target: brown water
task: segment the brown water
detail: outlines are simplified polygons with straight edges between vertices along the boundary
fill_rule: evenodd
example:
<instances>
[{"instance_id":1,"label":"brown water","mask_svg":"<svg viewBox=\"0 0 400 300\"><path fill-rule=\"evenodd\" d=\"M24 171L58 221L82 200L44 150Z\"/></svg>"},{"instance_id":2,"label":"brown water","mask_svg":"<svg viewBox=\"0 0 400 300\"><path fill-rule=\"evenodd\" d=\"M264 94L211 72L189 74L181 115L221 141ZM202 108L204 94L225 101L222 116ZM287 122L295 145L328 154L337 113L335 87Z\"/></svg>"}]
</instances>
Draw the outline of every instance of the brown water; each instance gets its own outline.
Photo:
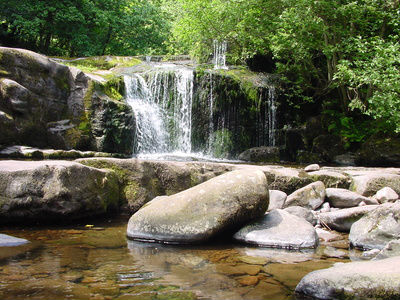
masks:
<instances>
[{"instance_id":1,"label":"brown water","mask_svg":"<svg viewBox=\"0 0 400 300\"><path fill-rule=\"evenodd\" d=\"M293 295L294 288L302 277L311 271L328 267L337 262L347 262L349 254L347 250L332 247L320 247L315 251L296 252L234 245L213 245L194 247L167 246L128 241L125 236L127 219L117 219L102 223L96 223L90 228L83 226L57 228L11 229L0 229L1 232L30 240L32 242L29 246L0 248L0 299L91 299L95 300L110 299L126 300L135 299L259 299L286 300L298 299Z\"/></svg>"}]
</instances>

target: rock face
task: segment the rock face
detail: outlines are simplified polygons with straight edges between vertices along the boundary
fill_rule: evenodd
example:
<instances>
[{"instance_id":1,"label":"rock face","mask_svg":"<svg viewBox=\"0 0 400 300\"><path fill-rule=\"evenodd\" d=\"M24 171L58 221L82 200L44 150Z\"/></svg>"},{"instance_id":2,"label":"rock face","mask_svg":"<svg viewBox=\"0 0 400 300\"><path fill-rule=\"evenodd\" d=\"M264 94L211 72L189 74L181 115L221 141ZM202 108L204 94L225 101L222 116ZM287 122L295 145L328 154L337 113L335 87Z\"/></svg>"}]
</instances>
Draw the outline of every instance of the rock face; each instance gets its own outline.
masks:
<instances>
[{"instance_id":1,"label":"rock face","mask_svg":"<svg viewBox=\"0 0 400 300\"><path fill-rule=\"evenodd\" d=\"M0 47L0 72L2 76L0 80L0 127L2 131L0 138L0 145L13 145L18 144L43 148L88 150L109 152L132 153L134 123L133 114L129 106L120 101L113 100L104 93L107 88L100 82L94 81L77 69L68 67L57 63L49 58L27 50Z\"/></svg>"},{"instance_id":2,"label":"rock face","mask_svg":"<svg viewBox=\"0 0 400 300\"><path fill-rule=\"evenodd\" d=\"M278 147L274 147L260 146L262 147L257 147L249 149L241 153L238 158L240 160L255 162L279 162L280 160L279 153L279 149Z\"/></svg>"},{"instance_id":3,"label":"rock face","mask_svg":"<svg viewBox=\"0 0 400 300\"><path fill-rule=\"evenodd\" d=\"M291 214L283 210L278 209L270 212L260 219L253 222L239 230L233 237L238 241L250 244L254 244L265 247L293 249L314 248L318 245L318 236L313 226L304 219Z\"/></svg>"},{"instance_id":4,"label":"rock face","mask_svg":"<svg viewBox=\"0 0 400 300\"><path fill-rule=\"evenodd\" d=\"M392 204L388 203L380 206L375 210L369 213L351 226L349 238L350 243L355 247L366 249L382 249L389 241L396 239L400 239L400 201Z\"/></svg>"},{"instance_id":5,"label":"rock face","mask_svg":"<svg viewBox=\"0 0 400 300\"><path fill-rule=\"evenodd\" d=\"M400 256L377 261L359 262L355 262L343 264L337 264L330 268L316 271L310 273L305 276L296 287L296 292L320 299L399 299L400 295L400 271L399 267L400 261Z\"/></svg>"},{"instance_id":6,"label":"rock face","mask_svg":"<svg viewBox=\"0 0 400 300\"><path fill-rule=\"evenodd\" d=\"M328 212L318 214L318 217L322 224L326 224L330 228L342 232L349 232L353 224L369 212L374 210L380 206L377 205L369 205L365 206L349 208Z\"/></svg>"},{"instance_id":7,"label":"rock face","mask_svg":"<svg viewBox=\"0 0 400 300\"><path fill-rule=\"evenodd\" d=\"M4 234L0 234L0 247L12 247L22 245L28 243L30 242L28 240L15 237Z\"/></svg>"},{"instance_id":8,"label":"rock face","mask_svg":"<svg viewBox=\"0 0 400 300\"><path fill-rule=\"evenodd\" d=\"M130 218L127 229L127 236L132 239L149 240L170 243L196 243L208 240L222 232L234 230L245 223L264 214L268 206L268 192L266 178L262 171L249 169L229 172L209 180L192 188L171 196L164 196L155 198L144 206Z\"/></svg>"},{"instance_id":9,"label":"rock face","mask_svg":"<svg viewBox=\"0 0 400 300\"><path fill-rule=\"evenodd\" d=\"M323 182L317 181L306 186L294 192L288 196L285 202L284 207L295 206L300 206L311 209L315 209L321 206L324 201L325 197L325 186Z\"/></svg>"},{"instance_id":10,"label":"rock face","mask_svg":"<svg viewBox=\"0 0 400 300\"><path fill-rule=\"evenodd\" d=\"M58 220L66 220L101 214L118 207L119 195L119 189L117 179L113 171L101 170L87 167L77 163L65 161L0 161L0 223L15 222L29 222L39 220L45 221Z\"/></svg>"},{"instance_id":11,"label":"rock face","mask_svg":"<svg viewBox=\"0 0 400 300\"><path fill-rule=\"evenodd\" d=\"M345 189L335 188L327 188L326 191L326 196L328 200L332 207L342 208L346 208L358 206L361 202L365 202L367 204L379 204L375 199L375 201L366 197L360 195L354 192Z\"/></svg>"}]
</instances>

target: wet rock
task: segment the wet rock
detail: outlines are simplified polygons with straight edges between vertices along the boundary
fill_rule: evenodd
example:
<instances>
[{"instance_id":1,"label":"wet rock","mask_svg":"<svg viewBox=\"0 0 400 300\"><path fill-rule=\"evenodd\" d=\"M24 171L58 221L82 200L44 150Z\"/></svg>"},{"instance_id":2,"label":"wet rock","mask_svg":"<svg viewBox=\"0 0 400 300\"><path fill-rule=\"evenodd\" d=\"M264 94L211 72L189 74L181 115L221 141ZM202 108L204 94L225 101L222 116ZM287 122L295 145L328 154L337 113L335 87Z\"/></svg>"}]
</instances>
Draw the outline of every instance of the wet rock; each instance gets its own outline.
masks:
<instances>
[{"instance_id":1,"label":"wet rock","mask_svg":"<svg viewBox=\"0 0 400 300\"><path fill-rule=\"evenodd\" d=\"M271 211L275 209L280 209L282 208L287 197L287 194L284 192L277 190L269 190L269 202L268 211Z\"/></svg>"},{"instance_id":2,"label":"wet rock","mask_svg":"<svg viewBox=\"0 0 400 300\"><path fill-rule=\"evenodd\" d=\"M327 225L331 229L336 230L340 232L349 232L352 225L362 217L369 212L374 210L380 206L376 205L368 205L368 206L349 208L329 212L325 213L319 213L317 216L323 225Z\"/></svg>"},{"instance_id":3,"label":"wet rock","mask_svg":"<svg viewBox=\"0 0 400 300\"><path fill-rule=\"evenodd\" d=\"M337 188L327 188L326 191L326 195L327 199L329 202L333 207L342 208L356 207L357 206L362 202L366 203L367 204L380 204L373 200L351 191L345 189Z\"/></svg>"},{"instance_id":4,"label":"wet rock","mask_svg":"<svg viewBox=\"0 0 400 300\"><path fill-rule=\"evenodd\" d=\"M375 199L380 203L393 202L399 199L399 195L391 188L389 187L385 187L381 189L375 194L374 199Z\"/></svg>"},{"instance_id":5,"label":"wet rock","mask_svg":"<svg viewBox=\"0 0 400 300\"><path fill-rule=\"evenodd\" d=\"M320 166L317 164L313 164L306 166L304 169L305 172L309 172L318 171L320 170Z\"/></svg>"},{"instance_id":6,"label":"wet rock","mask_svg":"<svg viewBox=\"0 0 400 300\"><path fill-rule=\"evenodd\" d=\"M0 234L0 247L6 247L19 246L24 244L29 243L29 241L25 239L15 237L4 234Z\"/></svg>"},{"instance_id":7,"label":"wet rock","mask_svg":"<svg viewBox=\"0 0 400 300\"><path fill-rule=\"evenodd\" d=\"M268 259L264 257L251 256L245 255L247 256L240 256L239 255L238 260L251 265L265 265L268 261Z\"/></svg>"},{"instance_id":8,"label":"wet rock","mask_svg":"<svg viewBox=\"0 0 400 300\"><path fill-rule=\"evenodd\" d=\"M380 260L378 259L383 259L396 256L400 256L400 240L390 240L392 241L388 242L382 250L378 252L374 259ZM374 249L372 250L376 250L378 249Z\"/></svg>"},{"instance_id":9,"label":"wet rock","mask_svg":"<svg viewBox=\"0 0 400 300\"><path fill-rule=\"evenodd\" d=\"M318 245L318 237L313 226L304 219L293 215L285 211L279 209L270 212L260 219L252 222L241 229L233 236L235 240L249 244L253 244L265 247L293 249L314 248Z\"/></svg>"},{"instance_id":10,"label":"wet rock","mask_svg":"<svg viewBox=\"0 0 400 300\"><path fill-rule=\"evenodd\" d=\"M268 193L266 179L264 173L258 170L247 169L229 172L177 194L167 197L158 197L149 202L131 217L128 224L127 233L128 237L133 239L148 240L171 243L196 243L208 240L220 233L234 229L255 218L262 216L268 207Z\"/></svg>"},{"instance_id":11,"label":"wet rock","mask_svg":"<svg viewBox=\"0 0 400 300\"><path fill-rule=\"evenodd\" d=\"M317 223L317 219L312 211L303 207L297 206L293 206L286 208L283 210L291 214L304 219L308 221L310 223L315 226Z\"/></svg>"},{"instance_id":12,"label":"wet rock","mask_svg":"<svg viewBox=\"0 0 400 300\"><path fill-rule=\"evenodd\" d=\"M363 262L354 262L343 264L337 264L330 268L309 273L298 283L295 292L320 299L347 299L351 298L366 299L398 299L400 296L400 270L398 266L400 263L400 257L395 257L382 260Z\"/></svg>"},{"instance_id":13,"label":"wet rock","mask_svg":"<svg viewBox=\"0 0 400 300\"><path fill-rule=\"evenodd\" d=\"M350 190L367 197L372 196L381 189L385 187L389 187L393 189L396 193L400 194L400 175L392 173L386 172L383 170L381 171L371 172L357 176L352 176L352 183L350 187Z\"/></svg>"},{"instance_id":14,"label":"wet rock","mask_svg":"<svg viewBox=\"0 0 400 300\"><path fill-rule=\"evenodd\" d=\"M41 220L45 221L80 218L95 215L103 214L118 207L119 193L118 182L114 172L87 167L77 163L68 161L16 161L6 160L0 162L0 222L29 222Z\"/></svg>"},{"instance_id":15,"label":"wet rock","mask_svg":"<svg viewBox=\"0 0 400 300\"><path fill-rule=\"evenodd\" d=\"M319 181L310 184L294 192L288 196L284 204L284 208L291 206L299 206L311 209L315 209L321 206L324 201L325 197L325 187L323 182Z\"/></svg>"},{"instance_id":16,"label":"wet rock","mask_svg":"<svg viewBox=\"0 0 400 300\"><path fill-rule=\"evenodd\" d=\"M384 248L386 244L392 240L400 239L400 201L393 203L388 203L381 205L376 209L370 212L353 224L350 231L349 240L354 247L365 249L380 249Z\"/></svg>"},{"instance_id":17,"label":"wet rock","mask_svg":"<svg viewBox=\"0 0 400 300\"><path fill-rule=\"evenodd\" d=\"M260 146L262 147L257 147L251 148L241 153L238 157L239 160L241 160L253 162L266 162L264 163L279 162L280 160L279 153L279 149L278 147L274 147Z\"/></svg>"}]
</instances>

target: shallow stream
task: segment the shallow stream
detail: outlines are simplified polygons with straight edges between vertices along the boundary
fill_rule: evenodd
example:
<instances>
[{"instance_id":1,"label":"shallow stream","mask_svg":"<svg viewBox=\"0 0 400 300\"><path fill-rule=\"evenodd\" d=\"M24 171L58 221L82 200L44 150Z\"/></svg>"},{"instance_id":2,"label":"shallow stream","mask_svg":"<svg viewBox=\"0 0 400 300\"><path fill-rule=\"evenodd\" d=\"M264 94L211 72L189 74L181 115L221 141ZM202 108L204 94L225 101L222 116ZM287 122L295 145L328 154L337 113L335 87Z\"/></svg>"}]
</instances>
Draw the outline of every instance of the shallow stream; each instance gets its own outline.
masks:
<instances>
[{"instance_id":1,"label":"shallow stream","mask_svg":"<svg viewBox=\"0 0 400 300\"><path fill-rule=\"evenodd\" d=\"M187 247L169 246L128 241L125 236L127 219L119 217L102 222L94 222L75 226L27 228L16 229L0 228L3 233L30 240L32 243L26 246L0 248L0 299L91 299L95 300L110 299L127 300L142 299L249 299L253 300L262 299L287 300L300 299L293 295L295 287L302 277L311 271L328 267L337 262L348 262L349 258L346 242L342 241L336 242L336 247L321 246L315 251L294 252L282 250L250 247L233 244L214 244L205 246Z\"/></svg>"}]
</instances>

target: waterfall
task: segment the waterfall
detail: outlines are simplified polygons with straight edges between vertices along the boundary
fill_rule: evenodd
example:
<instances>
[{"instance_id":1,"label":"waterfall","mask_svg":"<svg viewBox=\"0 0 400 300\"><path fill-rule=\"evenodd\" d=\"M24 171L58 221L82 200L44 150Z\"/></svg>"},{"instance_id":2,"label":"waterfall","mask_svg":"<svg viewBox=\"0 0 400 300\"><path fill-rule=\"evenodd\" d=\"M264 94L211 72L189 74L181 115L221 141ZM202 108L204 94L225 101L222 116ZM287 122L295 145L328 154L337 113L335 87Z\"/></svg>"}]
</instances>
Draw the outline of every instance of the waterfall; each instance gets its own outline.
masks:
<instances>
[{"instance_id":1,"label":"waterfall","mask_svg":"<svg viewBox=\"0 0 400 300\"><path fill-rule=\"evenodd\" d=\"M226 62L227 42L225 41L219 42L221 41L214 40L213 44L214 48L214 69L227 69Z\"/></svg>"},{"instance_id":2,"label":"waterfall","mask_svg":"<svg viewBox=\"0 0 400 300\"><path fill-rule=\"evenodd\" d=\"M275 146L276 144L276 140L275 133L277 124L276 115L277 110L276 101L276 90L274 86L269 86L268 89L268 95L267 102L265 106L265 128L267 129L268 137L268 145L271 146Z\"/></svg>"},{"instance_id":3,"label":"waterfall","mask_svg":"<svg viewBox=\"0 0 400 300\"><path fill-rule=\"evenodd\" d=\"M215 141L214 126L214 115L213 117L214 109L214 93L213 88L214 90L213 83L213 79L212 72L209 73L210 77L210 86L209 105L209 127L208 140L207 153L208 155L212 155L213 151L213 145Z\"/></svg>"},{"instance_id":4,"label":"waterfall","mask_svg":"<svg viewBox=\"0 0 400 300\"><path fill-rule=\"evenodd\" d=\"M169 64L165 64L163 67L157 68L153 71L139 74L125 75L125 81L127 102L132 108L134 112L136 120L136 135L134 153L143 154L175 152L191 153L192 108L194 79L194 72L190 69Z\"/></svg>"}]
</instances>

